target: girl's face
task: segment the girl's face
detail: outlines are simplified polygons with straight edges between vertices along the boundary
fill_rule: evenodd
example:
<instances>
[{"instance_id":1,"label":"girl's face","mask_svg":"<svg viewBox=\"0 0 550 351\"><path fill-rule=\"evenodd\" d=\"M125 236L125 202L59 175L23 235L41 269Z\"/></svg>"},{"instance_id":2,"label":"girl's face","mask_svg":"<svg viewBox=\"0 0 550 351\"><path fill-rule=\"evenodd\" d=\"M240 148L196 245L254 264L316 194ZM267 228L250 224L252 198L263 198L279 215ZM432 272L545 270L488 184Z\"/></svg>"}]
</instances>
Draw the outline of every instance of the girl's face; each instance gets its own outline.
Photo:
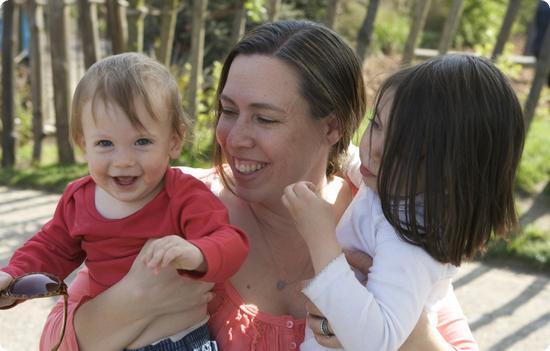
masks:
<instances>
[{"instance_id":1,"label":"girl's face","mask_svg":"<svg viewBox=\"0 0 550 351\"><path fill-rule=\"evenodd\" d=\"M270 202L281 206L280 198L286 185L301 180L306 180L319 184L324 181L329 153L335 131L329 128L329 117L318 121L311 116L308 104L300 94L299 85L299 76L289 65L277 58L261 55L239 55L232 62L224 88L220 95L221 111L216 130L217 140L232 171L234 183L234 192L242 199L252 202Z\"/></svg>"},{"instance_id":2,"label":"girl's face","mask_svg":"<svg viewBox=\"0 0 550 351\"><path fill-rule=\"evenodd\" d=\"M366 185L378 193L377 185L377 181L384 148L386 133L393 101L393 91L386 91L381 98L376 111L362 137L360 144L360 150L361 166L360 170Z\"/></svg>"}]
</instances>

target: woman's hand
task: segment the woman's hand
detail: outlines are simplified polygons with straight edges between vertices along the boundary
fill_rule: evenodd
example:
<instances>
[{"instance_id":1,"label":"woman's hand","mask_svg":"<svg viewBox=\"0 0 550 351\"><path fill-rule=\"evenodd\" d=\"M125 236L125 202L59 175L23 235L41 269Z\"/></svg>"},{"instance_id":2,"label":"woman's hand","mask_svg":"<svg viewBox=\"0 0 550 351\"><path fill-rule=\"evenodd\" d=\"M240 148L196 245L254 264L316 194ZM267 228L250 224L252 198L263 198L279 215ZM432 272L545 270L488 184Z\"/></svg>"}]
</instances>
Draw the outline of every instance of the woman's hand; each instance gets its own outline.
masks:
<instances>
[{"instance_id":1,"label":"woman's hand","mask_svg":"<svg viewBox=\"0 0 550 351\"><path fill-rule=\"evenodd\" d=\"M138 338L148 325L161 315L181 312L185 312L185 322L189 327L199 322L206 317L206 305L213 297L211 290L213 284L203 282L180 276L175 269L169 267L162 269L156 274L142 263L142 255L151 243L151 239L146 244L134 262L127 275L114 285L94 298L88 301L78 308L75 315L74 324L80 350L121 350Z\"/></svg>"},{"instance_id":2,"label":"woman's hand","mask_svg":"<svg viewBox=\"0 0 550 351\"><path fill-rule=\"evenodd\" d=\"M349 250L345 249L343 251L345 255L347 261L350 266L355 270L361 272L362 276L367 277L370 269L373 263L373 259L367 254L363 252L356 250ZM367 280L360 282L366 286Z\"/></svg>"},{"instance_id":3,"label":"woman's hand","mask_svg":"<svg viewBox=\"0 0 550 351\"><path fill-rule=\"evenodd\" d=\"M306 304L308 326L310 327L318 344L330 348L342 348L342 346L337 338L334 333L329 321L328 324L328 330L329 334L325 335L322 330L322 324L325 317L308 298Z\"/></svg>"},{"instance_id":4,"label":"woman's hand","mask_svg":"<svg viewBox=\"0 0 550 351\"><path fill-rule=\"evenodd\" d=\"M143 264L143 257L149 250L156 240L152 239L145 244L126 276L120 281L137 302L141 304L145 304L148 306L142 306L147 314L157 316L168 313L181 312L199 306L205 307L207 303L213 298L213 293L209 291L213 288L213 283L206 283L179 275L175 269L170 267L160 269L157 274Z\"/></svg>"}]
</instances>

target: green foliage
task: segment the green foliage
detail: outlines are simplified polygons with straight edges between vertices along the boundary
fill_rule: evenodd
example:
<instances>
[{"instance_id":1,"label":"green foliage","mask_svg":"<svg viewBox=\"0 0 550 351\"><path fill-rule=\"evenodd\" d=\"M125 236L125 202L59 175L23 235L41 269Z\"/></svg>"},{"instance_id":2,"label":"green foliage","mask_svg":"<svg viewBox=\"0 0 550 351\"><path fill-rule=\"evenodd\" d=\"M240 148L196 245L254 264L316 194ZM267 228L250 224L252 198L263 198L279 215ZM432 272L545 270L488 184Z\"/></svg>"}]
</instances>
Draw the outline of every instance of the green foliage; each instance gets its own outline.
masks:
<instances>
[{"instance_id":1,"label":"green foliage","mask_svg":"<svg viewBox=\"0 0 550 351\"><path fill-rule=\"evenodd\" d=\"M532 193L536 190L536 186L541 183L550 179L550 152L548 140L550 133L550 120L548 117L548 107L541 106L540 109L546 112L538 114L532 122L527 137L522 157L517 176L517 185L519 189L527 193Z\"/></svg>"},{"instance_id":2,"label":"green foliage","mask_svg":"<svg viewBox=\"0 0 550 351\"><path fill-rule=\"evenodd\" d=\"M181 165L204 167L210 164L214 132L215 114L216 95L217 83L221 74L222 64L218 61L215 62L203 72L203 81L202 88L198 93L199 104L197 117L188 137L188 141L184 147L182 155L175 163ZM181 72L177 73L179 90L186 93L189 82L191 70L190 64L186 64ZM188 109L187 100L184 98L184 108Z\"/></svg>"},{"instance_id":3,"label":"green foliage","mask_svg":"<svg viewBox=\"0 0 550 351\"><path fill-rule=\"evenodd\" d=\"M397 12L387 8L381 7L378 12L374 27L374 31L372 37L370 52L381 52L385 54L392 54L401 51L403 48L409 32L410 22L409 18Z\"/></svg>"},{"instance_id":4,"label":"green foliage","mask_svg":"<svg viewBox=\"0 0 550 351\"><path fill-rule=\"evenodd\" d=\"M264 21L267 17L267 9L265 8L264 1L260 0L247 0L244 5L247 12L247 19L253 22L258 23Z\"/></svg>"},{"instance_id":5,"label":"green foliage","mask_svg":"<svg viewBox=\"0 0 550 351\"><path fill-rule=\"evenodd\" d=\"M521 64L516 63L510 59L514 48L511 42L506 43L502 54L497 59L495 63L496 65L508 79L513 80L519 79L523 68L522 68ZM475 53L481 56L486 57L491 57L494 45L494 43L482 43L474 45L474 49Z\"/></svg>"},{"instance_id":6,"label":"green foliage","mask_svg":"<svg viewBox=\"0 0 550 351\"><path fill-rule=\"evenodd\" d=\"M546 271L550 268L550 232L541 230L532 225L528 225L519 233L515 235L508 241L501 239L490 242L485 258L504 258L508 259L513 258L525 263L531 267Z\"/></svg>"},{"instance_id":7,"label":"green foliage","mask_svg":"<svg viewBox=\"0 0 550 351\"><path fill-rule=\"evenodd\" d=\"M38 189L53 192L61 193L69 182L86 175L88 172L86 164L74 164L76 165L65 166L53 165L32 167L23 169L9 168L4 168L0 169L0 184L17 187Z\"/></svg>"},{"instance_id":8,"label":"green foliage","mask_svg":"<svg viewBox=\"0 0 550 351\"><path fill-rule=\"evenodd\" d=\"M459 25L454 41L456 47L473 47L479 44L495 44L506 9L507 0L495 0L491 1L483 0L465 0L463 13Z\"/></svg>"}]
</instances>

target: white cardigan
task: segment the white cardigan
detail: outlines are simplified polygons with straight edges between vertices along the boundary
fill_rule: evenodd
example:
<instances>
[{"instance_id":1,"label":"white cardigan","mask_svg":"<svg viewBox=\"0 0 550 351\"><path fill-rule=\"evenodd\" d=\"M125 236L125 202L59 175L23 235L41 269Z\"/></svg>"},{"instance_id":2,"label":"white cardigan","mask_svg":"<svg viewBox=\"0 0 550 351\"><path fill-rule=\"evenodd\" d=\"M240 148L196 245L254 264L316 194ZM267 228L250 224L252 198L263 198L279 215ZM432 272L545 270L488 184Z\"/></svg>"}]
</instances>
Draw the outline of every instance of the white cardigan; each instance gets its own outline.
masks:
<instances>
[{"instance_id":1,"label":"white cardigan","mask_svg":"<svg viewBox=\"0 0 550 351\"><path fill-rule=\"evenodd\" d=\"M303 292L319 309L328 319L344 349L349 351L388 350L397 350L406 339L416 324L423 309L427 309L431 320L437 316L435 312L447 294L452 291L451 279L458 269L453 265L440 263L434 259L422 248L409 244L402 240L383 215L379 198L374 192L363 184L341 219L336 230L338 240L342 247L359 250L368 253L374 260L373 265L370 269L366 288L358 281L364 277L356 277L343 255L338 257L310 282ZM306 338L300 350L329 350L317 344L310 329L306 326Z\"/></svg>"}]
</instances>

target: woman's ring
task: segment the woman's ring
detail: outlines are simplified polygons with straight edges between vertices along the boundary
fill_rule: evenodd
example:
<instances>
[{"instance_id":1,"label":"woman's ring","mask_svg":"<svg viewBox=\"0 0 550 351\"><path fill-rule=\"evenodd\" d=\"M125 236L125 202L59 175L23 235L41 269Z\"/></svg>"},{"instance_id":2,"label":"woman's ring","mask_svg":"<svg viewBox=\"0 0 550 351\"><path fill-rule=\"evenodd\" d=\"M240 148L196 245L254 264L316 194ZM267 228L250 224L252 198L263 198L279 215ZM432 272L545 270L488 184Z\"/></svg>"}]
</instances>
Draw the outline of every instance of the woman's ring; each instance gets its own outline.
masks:
<instances>
[{"instance_id":1,"label":"woman's ring","mask_svg":"<svg viewBox=\"0 0 550 351\"><path fill-rule=\"evenodd\" d=\"M323 336L327 337L331 337L335 335L334 333L330 332L328 325L328 321L327 318L323 318L321 321L321 331Z\"/></svg>"}]
</instances>

